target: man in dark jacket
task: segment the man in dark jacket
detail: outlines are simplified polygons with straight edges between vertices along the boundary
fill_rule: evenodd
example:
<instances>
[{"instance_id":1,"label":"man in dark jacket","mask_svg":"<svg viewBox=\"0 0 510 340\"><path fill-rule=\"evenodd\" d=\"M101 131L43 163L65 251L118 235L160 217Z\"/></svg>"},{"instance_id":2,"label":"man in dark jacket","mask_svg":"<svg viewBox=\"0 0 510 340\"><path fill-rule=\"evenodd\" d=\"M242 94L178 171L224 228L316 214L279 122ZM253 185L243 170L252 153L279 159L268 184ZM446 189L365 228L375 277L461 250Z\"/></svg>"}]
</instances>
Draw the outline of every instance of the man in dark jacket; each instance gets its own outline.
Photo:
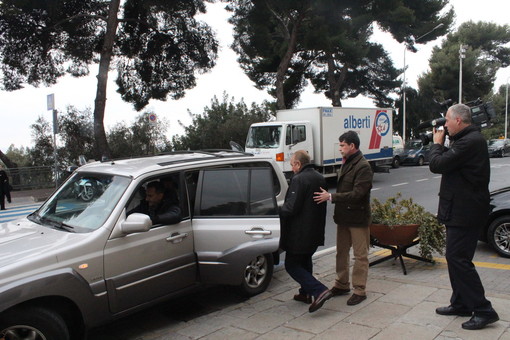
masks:
<instances>
[{"instance_id":1,"label":"man in dark jacket","mask_svg":"<svg viewBox=\"0 0 510 340\"><path fill-rule=\"evenodd\" d=\"M316 204L313 199L313 193L322 187L326 187L326 182L323 176L316 171L310 163L310 157L305 151L301 150L294 153L290 161L294 175L291 180L284 202L280 212L281 218L281 225L280 248L286 251L285 260L285 267L290 276L301 285L299 293L294 296L295 300L311 304L308 311L313 312L321 308L327 299L331 298L331 294L327 287L313 276L313 268L312 257L318 247L324 244L325 221L327 209L326 203ZM311 296L315 298L312 304Z\"/></svg>"},{"instance_id":2,"label":"man in dark jacket","mask_svg":"<svg viewBox=\"0 0 510 340\"><path fill-rule=\"evenodd\" d=\"M450 144L449 148L444 147L445 135L445 130L434 129L434 142L430 150L430 171L442 174L439 196L438 221L446 225L446 257L452 290L449 306L436 308L436 313L442 315L472 316L470 320L462 324L463 329L480 329L499 320L499 316L485 297L484 288L475 267L472 262L481 228L486 222L489 212L489 194L490 166L487 145L485 140L477 127L472 124L470 108L462 104L458 104L448 108L445 125L450 137Z\"/></svg>"},{"instance_id":3,"label":"man in dark jacket","mask_svg":"<svg viewBox=\"0 0 510 340\"><path fill-rule=\"evenodd\" d=\"M353 248L354 262L352 273L352 281L353 293L346 303L350 305L357 305L366 299L366 287L369 266L368 253L370 242L370 228L371 220L370 193L372 186L373 173L370 165L359 149L360 141L358 134L354 131L348 131L339 137L339 150L342 154L343 162L339 175L336 193L331 194L321 188L321 192L316 192L315 201L319 203L330 200L335 204L334 220L337 225L337 246L336 267L337 277L334 286L331 290L333 296L349 294L350 290L349 272L350 256L350 249Z\"/></svg>"},{"instance_id":4,"label":"man in dark jacket","mask_svg":"<svg viewBox=\"0 0 510 340\"><path fill-rule=\"evenodd\" d=\"M140 213L149 215L153 224L162 224L166 225L179 223L181 220L181 211L177 204L165 199L165 188L164 184L158 181L154 181L147 184L145 199L141 200L140 204L132 210L128 212L128 215L134 213Z\"/></svg>"},{"instance_id":5,"label":"man in dark jacket","mask_svg":"<svg viewBox=\"0 0 510 340\"><path fill-rule=\"evenodd\" d=\"M5 197L10 204L11 202L10 187L9 180L7 174L3 169L3 165L0 164L0 208L1 210L5 210Z\"/></svg>"}]
</instances>

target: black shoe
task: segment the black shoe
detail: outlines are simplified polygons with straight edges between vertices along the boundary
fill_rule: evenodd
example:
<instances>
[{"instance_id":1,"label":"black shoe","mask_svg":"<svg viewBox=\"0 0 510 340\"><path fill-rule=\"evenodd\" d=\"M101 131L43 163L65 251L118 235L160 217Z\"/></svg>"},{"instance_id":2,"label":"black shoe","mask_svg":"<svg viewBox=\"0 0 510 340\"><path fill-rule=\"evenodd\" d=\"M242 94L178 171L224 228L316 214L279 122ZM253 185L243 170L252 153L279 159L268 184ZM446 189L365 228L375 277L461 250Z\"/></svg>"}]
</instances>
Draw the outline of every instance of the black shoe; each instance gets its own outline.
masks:
<instances>
[{"instance_id":1,"label":"black shoe","mask_svg":"<svg viewBox=\"0 0 510 340\"><path fill-rule=\"evenodd\" d=\"M333 296L339 296L348 294L350 291L350 289L342 289L335 287L334 287L330 289L330 290Z\"/></svg>"},{"instance_id":2,"label":"black shoe","mask_svg":"<svg viewBox=\"0 0 510 340\"><path fill-rule=\"evenodd\" d=\"M312 302L312 298L311 296L307 294L303 294L299 293L299 294L294 295L293 299L297 301L299 301L307 304L311 304Z\"/></svg>"},{"instance_id":3,"label":"black shoe","mask_svg":"<svg viewBox=\"0 0 510 340\"><path fill-rule=\"evenodd\" d=\"M450 306L436 308L436 313L440 315L447 315L466 316L472 316L472 312L471 312L464 310L460 310L456 309L450 305Z\"/></svg>"},{"instance_id":4,"label":"black shoe","mask_svg":"<svg viewBox=\"0 0 510 340\"><path fill-rule=\"evenodd\" d=\"M492 323L493 323L499 320L499 316L495 311L494 314L490 316L472 316L470 320L461 324L463 329L472 330L476 330L481 329Z\"/></svg>"},{"instance_id":5,"label":"black shoe","mask_svg":"<svg viewBox=\"0 0 510 340\"><path fill-rule=\"evenodd\" d=\"M333 296L330 290L328 289L325 290L325 291L320 294L310 306L309 308L309 312L311 313L316 311L322 307L325 302Z\"/></svg>"},{"instance_id":6,"label":"black shoe","mask_svg":"<svg viewBox=\"0 0 510 340\"><path fill-rule=\"evenodd\" d=\"M365 300L367 299L366 295L361 296L363 295L352 294L352 296L348 299L347 304L347 305L351 306L356 305L360 303Z\"/></svg>"}]
</instances>

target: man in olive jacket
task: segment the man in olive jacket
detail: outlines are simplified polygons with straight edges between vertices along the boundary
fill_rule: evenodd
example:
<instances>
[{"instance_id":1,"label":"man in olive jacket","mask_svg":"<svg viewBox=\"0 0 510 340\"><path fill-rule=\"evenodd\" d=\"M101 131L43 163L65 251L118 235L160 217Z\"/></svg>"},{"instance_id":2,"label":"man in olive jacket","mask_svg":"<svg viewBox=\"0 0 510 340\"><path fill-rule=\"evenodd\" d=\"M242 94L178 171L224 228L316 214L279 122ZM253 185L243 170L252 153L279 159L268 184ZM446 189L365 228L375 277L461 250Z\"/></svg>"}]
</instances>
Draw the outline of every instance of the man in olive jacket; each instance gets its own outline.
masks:
<instances>
[{"instance_id":1,"label":"man in olive jacket","mask_svg":"<svg viewBox=\"0 0 510 340\"><path fill-rule=\"evenodd\" d=\"M312 257L318 246L324 245L325 222L327 210L326 203L316 204L313 199L313 193L326 185L324 177L315 170L310 162L310 157L305 151L299 150L294 153L290 161L294 175L291 180L283 205L280 211L281 225L280 248L286 251L285 260L285 267L290 276L301 285L299 293L294 296L295 300L311 304L309 311L313 312L320 308L331 295L327 287L313 276L313 270ZM314 302L310 301L314 296Z\"/></svg>"},{"instance_id":2,"label":"man in olive jacket","mask_svg":"<svg viewBox=\"0 0 510 340\"><path fill-rule=\"evenodd\" d=\"M353 295L347 300L347 305L357 305L366 299L366 287L369 266L368 253L370 242L371 209L370 204L370 193L372 186L373 173L370 165L359 149L360 141L358 134L354 131L348 131L339 137L340 144L339 148L344 162L339 173L337 189L336 193L331 194L321 188L321 192L316 192L315 201L319 203L330 199L335 204L334 215L334 220L337 225L337 246L336 267L337 277L334 286L331 290L333 296L348 294L350 290L349 271L350 258L349 254L351 246L353 248L354 262L352 273L352 279Z\"/></svg>"},{"instance_id":3,"label":"man in olive jacket","mask_svg":"<svg viewBox=\"0 0 510 340\"><path fill-rule=\"evenodd\" d=\"M446 257L452 290L449 306L436 308L436 313L442 315L473 316L470 320L462 324L463 329L481 329L489 324L498 321L499 317L485 296L483 285L472 261L481 229L486 223L490 208L489 204L490 200L488 187L490 178L490 165L486 141L476 126L472 124L471 112L469 106L458 104L448 108L445 125L450 137L450 148L444 147L445 135L445 130L434 129L434 142L430 150L430 162L429 167L432 172L442 174L439 196L438 221L446 225Z\"/></svg>"}]
</instances>

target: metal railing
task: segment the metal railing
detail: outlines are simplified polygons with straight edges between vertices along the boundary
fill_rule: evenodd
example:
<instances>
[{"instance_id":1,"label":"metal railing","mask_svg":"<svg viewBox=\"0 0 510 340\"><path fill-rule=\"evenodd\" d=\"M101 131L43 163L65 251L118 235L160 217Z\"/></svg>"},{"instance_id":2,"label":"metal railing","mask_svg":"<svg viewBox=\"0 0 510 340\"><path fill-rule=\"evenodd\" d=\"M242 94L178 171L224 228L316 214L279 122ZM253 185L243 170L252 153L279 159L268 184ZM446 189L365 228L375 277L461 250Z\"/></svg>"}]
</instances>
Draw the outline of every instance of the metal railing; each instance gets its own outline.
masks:
<instances>
[{"instance_id":1,"label":"metal railing","mask_svg":"<svg viewBox=\"0 0 510 340\"><path fill-rule=\"evenodd\" d=\"M39 166L37 167L27 167L11 168L5 169L9 177L10 184L14 190L25 190L56 187L56 183L61 183L69 174L63 171L58 171L55 175L55 170L53 166Z\"/></svg>"}]
</instances>

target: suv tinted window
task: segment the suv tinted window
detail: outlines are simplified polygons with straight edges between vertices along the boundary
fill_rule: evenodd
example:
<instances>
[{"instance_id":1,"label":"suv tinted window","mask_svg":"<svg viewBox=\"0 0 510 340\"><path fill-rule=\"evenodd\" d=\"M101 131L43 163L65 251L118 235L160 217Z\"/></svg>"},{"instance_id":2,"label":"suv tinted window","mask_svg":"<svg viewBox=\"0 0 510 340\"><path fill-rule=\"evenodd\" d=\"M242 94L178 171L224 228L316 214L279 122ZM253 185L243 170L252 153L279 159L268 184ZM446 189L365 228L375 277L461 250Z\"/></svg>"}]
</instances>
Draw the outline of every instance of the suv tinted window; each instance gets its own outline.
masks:
<instances>
[{"instance_id":1,"label":"suv tinted window","mask_svg":"<svg viewBox=\"0 0 510 340\"><path fill-rule=\"evenodd\" d=\"M205 170L202 175L200 193L200 201L198 205L198 216L206 217L209 216L243 216L266 215L277 215L276 203L273 193L272 177L268 168L261 168L259 169L215 169Z\"/></svg>"}]
</instances>

